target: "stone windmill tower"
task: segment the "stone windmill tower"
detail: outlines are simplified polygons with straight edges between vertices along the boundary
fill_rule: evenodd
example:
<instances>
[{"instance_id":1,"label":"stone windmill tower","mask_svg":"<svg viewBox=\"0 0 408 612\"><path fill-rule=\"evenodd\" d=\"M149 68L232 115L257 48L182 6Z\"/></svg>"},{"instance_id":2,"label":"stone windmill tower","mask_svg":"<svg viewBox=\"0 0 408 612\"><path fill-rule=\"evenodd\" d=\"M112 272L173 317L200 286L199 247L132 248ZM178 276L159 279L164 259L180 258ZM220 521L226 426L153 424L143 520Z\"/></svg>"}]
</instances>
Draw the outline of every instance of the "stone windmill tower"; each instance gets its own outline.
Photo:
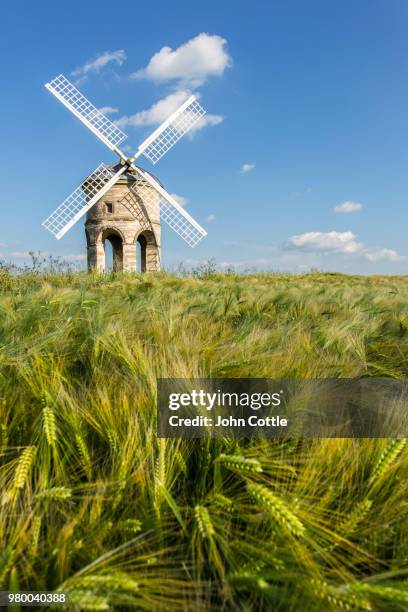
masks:
<instances>
[{"instance_id":1,"label":"stone windmill tower","mask_svg":"<svg viewBox=\"0 0 408 612\"><path fill-rule=\"evenodd\" d=\"M103 272L105 268L105 249L106 241L111 242L113 257L113 270L118 271L133 272L139 267L141 272L154 272L160 270L160 240L161 236L160 213L160 199L155 190L139 177L136 173L130 169L123 173L115 184L87 213L85 227L87 243L87 253L88 269ZM143 190L150 190L150 197L144 199L135 195ZM139 246L140 262L137 262L137 242ZM121 167L117 166L112 169L115 173Z\"/></svg>"},{"instance_id":2,"label":"stone windmill tower","mask_svg":"<svg viewBox=\"0 0 408 612\"><path fill-rule=\"evenodd\" d=\"M151 134L138 148L133 156L127 157L118 147L128 137L77 90L62 74L51 81L45 87L101 140L108 148L119 156L119 164L111 166L100 164L64 201L42 224L59 240L85 213L86 217L85 229L87 241L88 268L102 272L105 268L105 243L109 239L113 252L113 267L116 271L136 271L136 243L140 245L141 271L156 271L160 269L161 220L165 221L188 245L194 247L207 233L179 204L163 187L155 177L135 164L136 159L143 155L155 165L178 140L197 124L205 112L193 95Z\"/></svg>"}]
</instances>

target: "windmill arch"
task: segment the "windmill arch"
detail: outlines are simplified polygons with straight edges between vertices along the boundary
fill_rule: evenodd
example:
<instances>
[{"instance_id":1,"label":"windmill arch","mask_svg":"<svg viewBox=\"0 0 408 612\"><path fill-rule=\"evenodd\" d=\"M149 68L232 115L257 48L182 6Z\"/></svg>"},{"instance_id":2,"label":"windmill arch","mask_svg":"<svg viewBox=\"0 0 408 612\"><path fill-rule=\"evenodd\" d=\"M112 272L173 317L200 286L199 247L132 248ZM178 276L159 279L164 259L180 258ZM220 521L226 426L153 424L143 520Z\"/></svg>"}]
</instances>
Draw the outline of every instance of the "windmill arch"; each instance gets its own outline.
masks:
<instances>
[{"instance_id":1,"label":"windmill arch","mask_svg":"<svg viewBox=\"0 0 408 612\"><path fill-rule=\"evenodd\" d=\"M140 272L157 272L160 268L160 263L159 248L156 239L155 233L151 230L143 230L135 236L136 258L140 260L136 262L137 268Z\"/></svg>"},{"instance_id":2,"label":"windmill arch","mask_svg":"<svg viewBox=\"0 0 408 612\"><path fill-rule=\"evenodd\" d=\"M100 232L99 239L103 246L104 252L104 270L107 270L106 251L106 240L110 243L112 250L112 271L123 271L124 263L124 242L125 242L123 234L117 228L107 227Z\"/></svg>"}]
</instances>

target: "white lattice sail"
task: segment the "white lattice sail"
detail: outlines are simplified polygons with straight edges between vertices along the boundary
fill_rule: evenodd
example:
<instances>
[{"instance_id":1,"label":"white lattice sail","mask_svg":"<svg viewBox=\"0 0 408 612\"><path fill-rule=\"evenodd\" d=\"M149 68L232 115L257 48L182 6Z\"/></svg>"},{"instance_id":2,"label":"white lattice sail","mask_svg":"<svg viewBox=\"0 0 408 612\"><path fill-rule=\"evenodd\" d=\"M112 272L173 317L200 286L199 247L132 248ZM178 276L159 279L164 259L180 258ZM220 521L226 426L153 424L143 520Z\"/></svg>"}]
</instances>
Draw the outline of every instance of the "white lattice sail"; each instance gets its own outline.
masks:
<instances>
[{"instance_id":1,"label":"white lattice sail","mask_svg":"<svg viewBox=\"0 0 408 612\"><path fill-rule=\"evenodd\" d=\"M188 244L192 247L195 247L207 234L207 232L190 218L187 217L184 211L177 210L172 203L170 203L167 199L161 198L160 203L160 213L161 217L167 224L172 229Z\"/></svg>"},{"instance_id":2,"label":"white lattice sail","mask_svg":"<svg viewBox=\"0 0 408 612\"><path fill-rule=\"evenodd\" d=\"M117 173L113 173L111 169L104 164L100 164L64 201L42 224L48 230L58 239L62 237L91 207L114 185L125 170L125 167L121 168Z\"/></svg>"},{"instance_id":3,"label":"white lattice sail","mask_svg":"<svg viewBox=\"0 0 408 612\"><path fill-rule=\"evenodd\" d=\"M133 165L133 168L138 176L138 181L135 187L136 192L145 204L153 206L159 202L160 208L160 216L184 241L192 247L195 247L201 239L205 237L207 233L176 201L170 194L165 191L163 187L152 178L150 174Z\"/></svg>"},{"instance_id":4,"label":"white lattice sail","mask_svg":"<svg viewBox=\"0 0 408 612\"><path fill-rule=\"evenodd\" d=\"M112 150L118 152L116 147L127 138L127 135L122 131L113 123L84 96L62 73L44 86L52 93Z\"/></svg>"},{"instance_id":5,"label":"white lattice sail","mask_svg":"<svg viewBox=\"0 0 408 612\"><path fill-rule=\"evenodd\" d=\"M140 145L137 156L142 154L155 165L187 132L191 130L206 113L195 97L196 96L192 96L174 113L147 139Z\"/></svg>"}]
</instances>

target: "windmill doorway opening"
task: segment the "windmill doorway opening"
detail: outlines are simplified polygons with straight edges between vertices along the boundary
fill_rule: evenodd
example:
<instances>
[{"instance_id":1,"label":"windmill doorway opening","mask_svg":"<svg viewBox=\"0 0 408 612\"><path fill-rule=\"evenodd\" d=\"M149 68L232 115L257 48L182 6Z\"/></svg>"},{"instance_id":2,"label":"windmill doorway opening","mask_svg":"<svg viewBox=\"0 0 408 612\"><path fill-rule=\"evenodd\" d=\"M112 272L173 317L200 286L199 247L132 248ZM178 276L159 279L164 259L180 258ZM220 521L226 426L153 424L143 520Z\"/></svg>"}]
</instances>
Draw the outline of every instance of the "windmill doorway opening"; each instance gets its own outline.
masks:
<instances>
[{"instance_id":1,"label":"windmill doorway opening","mask_svg":"<svg viewBox=\"0 0 408 612\"><path fill-rule=\"evenodd\" d=\"M136 244L136 264L137 272L146 272L146 249L147 243L146 239L143 235L139 235Z\"/></svg>"},{"instance_id":2,"label":"windmill doorway opening","mask_svg":"<svg viewBox=\"0 0 408 612\"><path fill-rule=\"evenodd\" d=\"M136 268L137 272L154 272L160 270L159 251L154 233L149 230L147 230L138 235L136 242Z\"/></svg>"},{"instance_id":3,"label":"windmill doorway opening","mask_svg":"<svg viewBox=\"0 0 408 612\"><path fill-rule=\"evenodd\" d=\"M103 241L105 254L105 271L123 271L123 242L121 236L113 232L109 232L103 237Z\"/></svg>"}]
</instances>

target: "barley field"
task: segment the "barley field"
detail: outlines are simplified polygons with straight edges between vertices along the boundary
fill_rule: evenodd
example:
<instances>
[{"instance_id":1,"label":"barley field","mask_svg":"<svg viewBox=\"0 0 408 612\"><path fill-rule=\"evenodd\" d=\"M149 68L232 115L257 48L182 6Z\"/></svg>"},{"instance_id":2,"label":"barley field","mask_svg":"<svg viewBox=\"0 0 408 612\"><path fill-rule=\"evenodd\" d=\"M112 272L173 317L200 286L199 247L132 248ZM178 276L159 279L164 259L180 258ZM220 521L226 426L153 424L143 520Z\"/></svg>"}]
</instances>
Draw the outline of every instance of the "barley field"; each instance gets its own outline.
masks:
<instances>
[{"instance_id":1,"label":"barley field","mask_svg":"<svg viewBox=\"0 0 408 612\"><path fill-rule=\"evenodd\" d=\"M405 439L247 440L158 440L155 431L156 377L345 377L378 376L405 378L408 374L408 277L361 277L316 273L299 276L271 274L236 275L203 270L191 275L87 275L79 273L26 273L12 275L5 269L0 270L0 590L58 590L70 594L69 610L166 610L321 611L351 610L408 611L408 446Z\"/></svg>"}]
</instances>

